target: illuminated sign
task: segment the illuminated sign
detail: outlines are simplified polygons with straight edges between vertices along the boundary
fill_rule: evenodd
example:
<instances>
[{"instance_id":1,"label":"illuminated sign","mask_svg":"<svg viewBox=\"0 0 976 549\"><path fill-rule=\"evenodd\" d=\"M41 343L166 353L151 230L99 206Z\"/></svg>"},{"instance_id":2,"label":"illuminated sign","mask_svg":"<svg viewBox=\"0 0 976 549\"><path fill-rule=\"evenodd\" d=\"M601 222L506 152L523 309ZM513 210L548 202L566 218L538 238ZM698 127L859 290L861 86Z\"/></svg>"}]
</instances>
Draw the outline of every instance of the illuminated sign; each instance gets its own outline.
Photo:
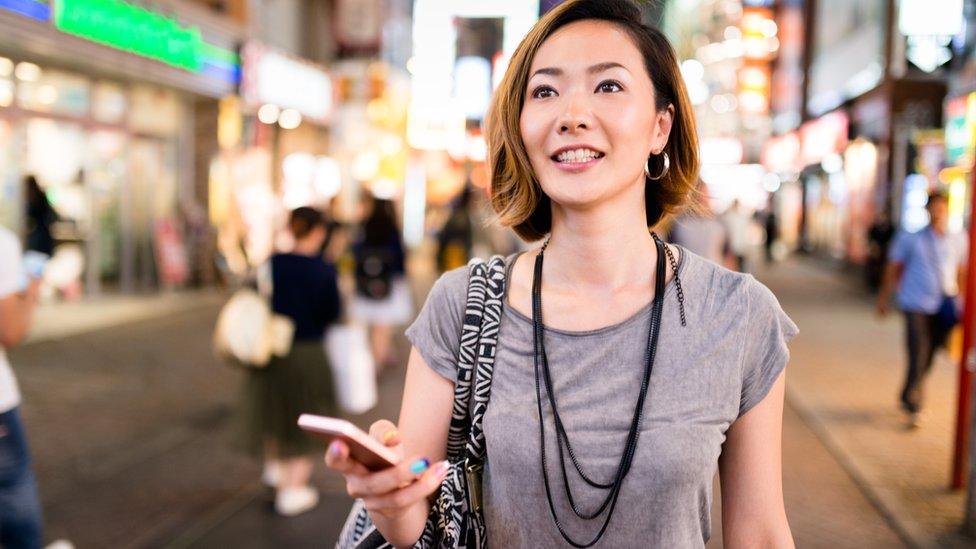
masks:
<instances>
[{"instance_id":1,"label":"illuminated sign","mask_svg":"<svg viewBox=\"0 0 976 549\"><path fill-rule=\"evenodd\" d=\"M973 163L973 155L976 148L976 133L973 128L976 124L976 93L972 93L967 96L954 98L946 102L944 139L945 145L945 162L951 166L970 167Z\"/></svg>"},{"instance_id":2,"label":"illuminated sign","mask_svg":"<svg viewBox=\"0 0 976 549\"><path fill-rule=\"evenodd\" d=\"M41 21L48 21L50 17L50 7L47 2L38 0L0 0L0 9L9 11L34 19Z\"/></svg>"},{"instance_id":3,"label":"illuminated sign","mask_svg":"<svg viewBox=\"0 0 976 549\"><path fill-rule=\"evenodd\" d=\"M63 32L159 61L180 68L236 84L239 78L238 59L235 53L204 42L198 28L184 26L174 19L119 0L58 0L54 6L53 25Z\"/></svg>"},{"instance_id":4,"label":"illuminated sign","mask_svg":"<svg viewBox=\"0 0 976 549\"><path fill-rule=\"evenodd\" d=\"M241 87L241 94L245 101L254 106L269 104L285 109L295 109L304 116L320 122L327 122L333 111L334 95L331 76L327 71L311 63L273 51L256 42L249 42L243 50L244 66Z\"/></svg>"},{"instance_id":5,"label":"illuminated sign","mask_svg":"<svg viewBox=\"0 0 976 549\"><path fill-rule=\"evenodd\" d=\"M192 71L197 72L203 68L199 53L203 42L199 30L182 26L175 20L118 0L59 0L55 5L53 23L61 31Z\"/></svg>"}]
</instances>

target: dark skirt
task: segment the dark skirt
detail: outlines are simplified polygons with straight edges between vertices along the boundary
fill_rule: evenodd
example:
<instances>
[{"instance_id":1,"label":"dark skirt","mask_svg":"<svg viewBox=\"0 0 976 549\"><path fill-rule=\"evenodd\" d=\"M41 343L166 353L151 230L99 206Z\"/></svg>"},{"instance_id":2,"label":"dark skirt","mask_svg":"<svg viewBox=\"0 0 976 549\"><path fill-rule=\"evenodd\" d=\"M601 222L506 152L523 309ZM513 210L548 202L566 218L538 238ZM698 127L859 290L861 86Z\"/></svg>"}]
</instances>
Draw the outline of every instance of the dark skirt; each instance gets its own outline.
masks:
<instances>
[{"instance_id":1,"label":"dark skirt","mask_svg":"<svg viewBox=\"0 0 976 549\"><path fill-rule=\"evenodd\" d=\"M266 368L249 370L244 385L243 412L243 441L247 450L259 456L264 455L266 442L270 444L274 457L288 458L321 453L326 449L323 442L299 429L296 423L300 414L307 413L337 417L338 411L331 369L326 357L322 340L314 341L296 341L289 355L282 358L274 357Z\"/></svg>"}]
</instances>

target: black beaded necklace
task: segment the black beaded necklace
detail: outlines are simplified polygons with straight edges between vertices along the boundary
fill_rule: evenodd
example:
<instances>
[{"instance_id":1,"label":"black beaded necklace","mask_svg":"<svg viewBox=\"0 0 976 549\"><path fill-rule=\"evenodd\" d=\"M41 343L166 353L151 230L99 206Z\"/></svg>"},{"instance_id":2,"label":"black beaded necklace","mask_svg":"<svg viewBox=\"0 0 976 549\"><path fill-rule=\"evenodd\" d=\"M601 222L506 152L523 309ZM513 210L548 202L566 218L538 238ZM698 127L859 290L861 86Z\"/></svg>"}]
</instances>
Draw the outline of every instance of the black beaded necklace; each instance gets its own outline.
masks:
<instances>
[{"instance_id":1,"label":"black beaded necklace","mask_svg":"<svg viewBox=\"0 0 976 549\"><path fill-rule=\"evenodd\" d=\"M573 546L581 549L594 546L605 534L616 506L623 481L629 472L636 450L643 417L643 411L655 358L663 309L666 271L665 256L670 262L674 271L682 326L687 325L683 303L683 293L677 274L677 264L670 249L652 232L657 251L657 264L655 280L655 292L651 310L651 320L645 355L645 368L637 403L622 455L613 479L606 483L597 482L584 473L573 449L557 408L548 361L545 349L541 294L543 258L548 241L542 247L535 260L532 290L532 316L534 331L535 378L540 431L541 465L549 509L557 529L565 541ZM570 505L576 516L584 520L592 520L607 512L601 528L594 538L587 543L576 542L568 535L556 513L550 486L545 445L545 426L541 386L544 383L555 426L559 462L566 493ZM563 445L575 469L586 483L595 488L609 491L601 505L591 513L581 511L572 494L569 484Z\"/></svg>"}]
</instances>

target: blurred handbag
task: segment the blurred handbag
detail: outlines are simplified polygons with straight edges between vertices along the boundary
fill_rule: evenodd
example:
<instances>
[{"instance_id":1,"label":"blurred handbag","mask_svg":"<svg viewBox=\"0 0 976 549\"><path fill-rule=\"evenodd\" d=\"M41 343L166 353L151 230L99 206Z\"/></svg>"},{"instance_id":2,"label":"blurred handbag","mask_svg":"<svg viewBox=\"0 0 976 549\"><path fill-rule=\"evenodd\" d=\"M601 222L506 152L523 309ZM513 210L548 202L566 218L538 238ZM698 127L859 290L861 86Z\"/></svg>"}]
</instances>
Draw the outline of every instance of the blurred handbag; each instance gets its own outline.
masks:
<instances>
[{"instance_id":1,"label":"blurred handbag","mask_svg":"<svg viewBox=\"0 0 976 549\"><path fill-rule=\"evenodd\" d=\"M213 346L217 355L227 360L247 367L260 368L266 367L273 356L283 357L289 355L293 343L295 328L294 322L288 317L274 313L270 304L271 293L273 289L271 281L270 262L258 269L258 291L248 288L240 289L234 293L219 313L215 329Z\"/></svg>"},{"instance_id":2,"label":"blurred handbag","mask_svg":"<svg viewBox=\"0 0 976 549\"><path fill-rule=\"evenodd\" d=\"M487 263L476 258L469 262L468 284L458 358L458 376L454 391L454 403L446 451L449 469L434 499L421 536L413 547L417 549L454 548L484 549L488 546L482 501L482 477L486 455L483 421L489 403L495 351L499 331L505 283L505 265L502 256L494 256ZM336 544L337 549L382 549L393 548L376 529L361 499L355 502Z\"/></svg>"},{"instance_id":3,"label":"blurred handbag","mask_svg":"<svg viewBox=\"0 0 976 549\"><path fill-rule=\"evenodd\" d=\"M325 350L332 369L339 405L346 412L352 414L363 414L375 407L378 399L374 360L369 347L367 330L365 326L355 323L333 325L327 330L325 340Z\"/></svg>"}]
</instances>

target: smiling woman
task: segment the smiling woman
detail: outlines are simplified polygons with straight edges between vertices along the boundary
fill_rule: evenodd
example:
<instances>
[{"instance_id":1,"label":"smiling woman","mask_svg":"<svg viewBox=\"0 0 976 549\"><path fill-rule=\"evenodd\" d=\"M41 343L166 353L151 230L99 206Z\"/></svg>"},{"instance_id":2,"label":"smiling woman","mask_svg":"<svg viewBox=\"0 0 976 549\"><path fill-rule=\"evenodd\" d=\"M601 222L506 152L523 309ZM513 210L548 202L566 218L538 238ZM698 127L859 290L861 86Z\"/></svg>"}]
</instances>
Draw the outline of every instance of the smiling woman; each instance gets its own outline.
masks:
<instances>
[{"instance_id":1,"label":"smiling woman","mask_svg":"<svg viewBox=\"0 0 976 549\"><path fill-rule=\"evenodd\" d=\"M374 424L371 434L401 453L402 464L374 474L362 468L341 444L331 447L326 463L346 475L348 491L367 509L350 523L352 531L373 519L375 536L396 546L479 547L703 547L711 535L712 484L717 469L721 471L723 538L725 547L793 547L782 496L780 438L788 346L798 331L770 291L752 277L730 271L660 239L648 230L688 203L699 170L695 123L674 52L660 31L642 25L638 8L626 0L567 0L537 23L516 51L494 99L487 122L492 201L498 220L528 241L545 240L538 248L494 262L488 285L478 266L446 272L434 285L419 316L405 333L413 345L398 427L387 421ZM470 453L459 453L458 432L471 432ZM473 391L472 420L462 416Z\"/></svg>"},{"instance_id":2,"label":"smiling woman","mask_svg":"<svg viewBox=\"0 0 976 549\"><path fill-rule=\"evenodd\" d=\"M569 163L572 157L554 158L567 150L580 159L589 150L589 157L604 158L609 147L615 146L613 165L629 167L631 180L640 178L642 164L650 179L645 192L647 226L654 226L684 205L698 178L698 145L694 114L675 55L665 36L657 29L642 25L635 7L628 2L582 3L556 11L534 27L513 56L510 67L494 98L487 124L492 180L492 203L498 213L498 222L511 227L529 242L543 238L551 229L550 190L539 187L546 171L552 169L545 158L529 158L530 149L556 163L556 169L589 177L597 175L586 170L604 162ZM618 143L581 143L575 140L586 121L571 119L585 113L593 116L596 123L627 129ZM561 132L558 136L548 134L549 127L560 114L571 118L559 120ZM532 139L548 140L537 147L526 147ZM594 60L593 65L584 65L584 60Z\"/></svg>"}]
</instances>

